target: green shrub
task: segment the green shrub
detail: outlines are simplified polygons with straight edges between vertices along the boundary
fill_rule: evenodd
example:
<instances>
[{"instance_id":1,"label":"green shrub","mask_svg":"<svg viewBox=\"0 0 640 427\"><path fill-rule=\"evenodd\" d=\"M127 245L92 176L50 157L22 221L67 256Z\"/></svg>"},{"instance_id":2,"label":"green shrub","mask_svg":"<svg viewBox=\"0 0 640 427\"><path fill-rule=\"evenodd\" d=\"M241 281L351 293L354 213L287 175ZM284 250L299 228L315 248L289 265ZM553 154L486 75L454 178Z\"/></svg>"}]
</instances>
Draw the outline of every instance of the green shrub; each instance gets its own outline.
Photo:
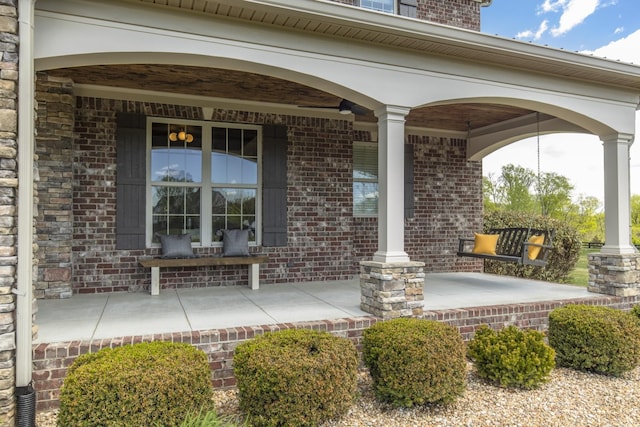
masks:
<instances>
[{"instance_id":1,"label":"green shrub","mask_svg":"<svg viewBox=\"0 0 640 427\"><path fill-rule=\"evenodd\" d=\"M636 305L631 309L630 314L634 316L640 320L640 305Z\"/></svg>"},{"instance_id":2,"label":"green shrub","mask_svg":"<svg viewBox=\"0 0 640 427\"><path fill-rule=\"evenodd\" d=\"M562 283L566 282L580 256L581 242L578 231L566 222L527 213L504 211L495 211L484 214L484 233L493 228L523 227L550 230L555 230L552 243L553 248L549 254L545 267L524 266L513 263L486 260L484 266L484 271L488 273L518 277Z\"/></svg>"},{"instance_id":3,"label":"green shrub","mask_svg":"<svg viewBox=\"0 0 640 427\"><path fill-rule=\"evenodd\" d=\"M188 413L184 420L180 425L180 427L238 427L239 425L228 418L219 416L216 411L212 410L207 411L201 411L197 413ZM162 427L159 424L158 427Z\"/></svg>"},{"instance_id":4,"label":"green shrub","mask_svg":"<svg viewBox=\"0 0 640 427\"><path fill-rule=\"evenodd\" d=\"M378 398L397 407L408 407L430 403L447 403L462 395L466 385L466 375L465 344L459 332L451 326L433 321L410 318L399 318L375 324L364 332L363 347L364 364L369 368Z\"/></svg>"},{"instance_id":5,"label":"green shrub","mask_svg":"<svg viewBox=\"0 0 640 427\"><path fill-rule=\"evenodd\" d=\"M114 348L108 348L79 356L70 367L61 391L57 425L66 427L79 426L175 426L180 424L187 413L200 410L210 404L212 393L211 374L205 353L189 345L165 342L150 342Z\"/></svg>"},{"instance_id":6,"label":"green shrub","mask_svg":"<svg viewBox=\"0 0 640 427\"><path fill-rule=\"evenodd\" d=\"M334 336L327 332L298 329L291 329L266 334L240 344L236 349L234 357L234 371L238 386L240 408L248 417L251 424L255 426L315 426L324 421L344 415L353 404L357 393L357 377L358 361L357 352L353 344L347 339Z\"/></svg>"},{"instance_id":7,"label":"green shrub","mask_svg":"<svg viewBox=\"0 0 640 427\"><path fill-rule=\"evenodd\" d=\"M579 370L614 376L618 376L627 371L634 369L640 362L640 327L636 318L628 313L607 307L580 305L569 305L552 311L549 316L549 344L556 350L556 361L558 365Z\"/></svg>"},{"instance_id":8,"label":"green shrub","mask_svg":"<svg viewBox=\"0 0 640 427\"><path fill-rule=\"evenodd\" d=\"M503 387L516 387L528 389L534 388L548 380L548 376L555 366L555 353L553 349L544 343L544 334L533 330L521 330L514 326L509 326L497 332L483 324L468 345L468 355L474 362L479 376L496 383Z\"/></svg>"}]
</instances>

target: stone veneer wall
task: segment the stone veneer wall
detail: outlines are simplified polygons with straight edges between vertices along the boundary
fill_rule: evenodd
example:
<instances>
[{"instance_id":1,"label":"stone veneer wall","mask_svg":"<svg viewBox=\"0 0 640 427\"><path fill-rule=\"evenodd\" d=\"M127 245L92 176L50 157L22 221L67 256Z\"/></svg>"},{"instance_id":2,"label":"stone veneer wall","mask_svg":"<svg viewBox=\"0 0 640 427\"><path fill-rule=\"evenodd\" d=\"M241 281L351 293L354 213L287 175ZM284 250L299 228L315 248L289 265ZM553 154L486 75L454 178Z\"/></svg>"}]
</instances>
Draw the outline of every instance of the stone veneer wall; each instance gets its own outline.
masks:
<instances>
[{"instance_id":1,"label":"stone veneer wall","mask_svg":"<svg viewBox=\"0 0 640 427\"><path fill-rule=\"evenodd\" d=\"M242 327L181 333L175 333L96 340L38 344L34 346L34 382L37 393L38 410L45 410L59 407L59 392L68 367L80 354L97 351L106 347L115 347L137 342L159 340L190 343L209 355L213 386L217 388L227 388L235 385L232 366L233 352L238 344L264 332L290 328L304 328L328 331L336 335L348 338L361 350L362 335L364 330L378 321L375 317L361 317L359 318L248 327ZM486 324L497 330L509 325L545 331L548 327L548 316L551 311L562 306L573 303L608 306L629 311L639 301L638 297L627 297L595 296L588 298L548 302L514 304L461 309L425 311L421 318L442 322L456 327L466 340L470 340L480 325Z\"/></svg>"},{"instance_id":2,"label":"stone veneer wall","mask_svg":"<svg viewBox=\"0 0 640 427\"><path fill-rule=\"evenodd\" d=\"M416 18L421 20L454 26L471 30L480 31L480 3L473 0L417 0L417 5ZM331 0L338 3L356 6L360 5L360 0Z\"/></svg>"},{"instance_id":3,"label":"stone veneer wall","mask_svg":"<svg viewBox=\"0 0 640 427\"><path fill-rule=\"evenodd\" d=\"M39 181L37 185L39 192L36 228L39 249L37 256L39 264L35 294L36 298L69 298L72 293L73 199L73 164L74 160L73 139L75 104L73 93L73 83L70 79L52 77L44 73L38 73L36 83L36 98L38 102L36 125L37 132L35 152L38 158Z\"/></svg>"},{"instance_id":4,"label":"stone veneer wall","mask_svg":"<svg viewBox=\"0 0 640 427\"><path fill-rule=\"evenodd\" d=\"M144 113L148 115L202 120L200 109L170 105L89 98L69 99L69 82L39 74L37 101L43 116L39 121L38 152L43 177L38 189L41 193L37 228L40 238L39 297L68 297L68 283L76 293L138 291L149 287L151 273L137 264L138 256L158 255L158 249L115 251L115 114L119 111ZM369 259L377 249L377 219L352 217L352 141L369 139L368 132L354 131L350 121L276 115L238 111L215 110L213 121L261 124L270 123L287 124L289 131L288 174L289 178L288 200L289 242L287 247L254 249L270 254L270 262L261 269L261 282L268 283L319 280L338 280L357 277L360 261ZM410 136L414 149L416 216L406 221L406 249L413 260L425 263L425 271L480 271L479 262L457 259L455 252L458 238L480 228L482 214L481 163L466 161L464 140ZM247 282L246 269L235 266L220 268L173 269L162 274L162 287L198 287L206 284L243 285ZM69 149L68 120L73 103L75 120L72 143ZM217 248L197 248L198 253L217 253ZM69 190L67 181L59 177L69 177L73 172L73 186ZM58 233L54 233L56 224L62 224Z\"/></svg>"},{"instance_id":5,"label":"stone veneer wall","mask_svg":"<svg viewBox=\"0 0 640 427\"><path fill-rule=\"evenodd\" d=\"M588 255L589 279L588 289L592 292L618 296L633 296L640 295L640 254L636 253L628 254L617 254L593 253Z\"/></svg>"}]
</instances>

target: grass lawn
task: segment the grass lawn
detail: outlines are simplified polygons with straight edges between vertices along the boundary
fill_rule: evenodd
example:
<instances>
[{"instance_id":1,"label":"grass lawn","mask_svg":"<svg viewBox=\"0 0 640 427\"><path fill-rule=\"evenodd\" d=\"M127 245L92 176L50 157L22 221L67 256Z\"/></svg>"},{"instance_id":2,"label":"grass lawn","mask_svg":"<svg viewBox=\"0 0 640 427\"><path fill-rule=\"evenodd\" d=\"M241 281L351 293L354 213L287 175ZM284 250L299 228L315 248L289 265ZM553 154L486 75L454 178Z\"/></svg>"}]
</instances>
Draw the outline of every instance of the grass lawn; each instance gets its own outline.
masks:
<instances>
[{"instance_id":1,"label":"grass lawn","mask_svg":"<svg viewBox=\"0 0 640 427\"><path fill-rule=\"evenodd\" d=\"M587 258L587 254L601 251L598 249L594 249L582 248L581 251L580 256L573 271L568 276L567 283L586 287L588 284L588 273Z\"/></svg>"}]
</instances>

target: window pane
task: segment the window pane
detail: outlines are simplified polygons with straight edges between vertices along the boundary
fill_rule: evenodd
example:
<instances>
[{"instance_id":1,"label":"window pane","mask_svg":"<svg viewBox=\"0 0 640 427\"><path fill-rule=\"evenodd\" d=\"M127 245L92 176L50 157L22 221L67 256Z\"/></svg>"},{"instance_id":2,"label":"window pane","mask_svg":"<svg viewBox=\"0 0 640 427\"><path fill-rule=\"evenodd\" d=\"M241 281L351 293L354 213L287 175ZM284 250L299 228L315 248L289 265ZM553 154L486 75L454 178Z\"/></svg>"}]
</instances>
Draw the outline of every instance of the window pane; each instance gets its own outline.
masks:
<instances>
[{"instance_id":1,"label":"window pane","mask_svg":"<svg viewBox=\"0 0 640 427\"><path fill-rule=\"evenodd\" d=\"M253 130L213 128L212 132L213 144L213 150L211 154L211 179L213 184L257 184L258 179L257 138L257 131Z\"/></svg>"},{"instance_id":2,"label":"window pane","mask_svg":"<svg viewBox=\"0 0 640 427\"><path fill-rule=\"evenodd\" d=\"M242 155L242 148L243 144L242 137L242 129L228 129L228 152L235 155L240 156Z\"/></svg>"},{"instance_id":3,"label":"window pane","mask_svg":"<svg viewBox=\"0 0 640 427\"><path fill-rule=\"evenodd\" d=\"M353 185L353 215L377 215L378 197L378 183L354 182Z\"/></svg>"},{"instance_id":4,"label":"window pane","mask_svg":"<svg viewBox=\"0 0 640 427\"><path fill-rule=\"evenodd\" d=\"M357 180L371 180L378 181L378 153L377 146L368 144L359 144L355 143L353 149L353 156L354 160L353 169L353 178Z\"/></svg>"},{"instance_id":5,"label":"window pane","mask_svg":"<svg viewBox=\"0 0 640 427\"><path fill-rule=\"evenodd\" d=\"M243 145L243 157L257 157L258 138L256 130L244 130Z\"/></svg>"},{"instance_id":6,"label":"window pane","mask_svg":"<svg viewBox=\"0 0 640 427\"><path fill-rule=\"evenodd\" d=\"M202 176L202 127L168 124L152 123L151 181L180 182L201 182Z\"/></svg>"},{"instance_id":7,"label":"window pane","mask_svg":"<svg viewBox=\"0 0 640 427\"><path fill-rule=\"evenodd\" d=\"M157 242L155 233L172 234L178 234L189 233L193 242L200 242L200 217L201 193L200 188L167 186L152 186L152 217L153 225L152 227L154 235L152 241Z\"/></svg>"},{"instance_id":8,"label":"window pane","mask_svg":"<svg viewBox=\"0 0 640 427\"><path fill-rule=\"evenodd\" d=\"M394 13L394 0L360 0L361 7L374 10L390 13Z\"/></svg>"},{"instance_id":9,"label":"window pane","mask_svg":"<svg viewBox=\"0 0 640 427\"><path fill-rule=\"evenodd\" d=\"M241 184L257 184L257 159L244 159L242 163L242 175Z\"/></svg>"},{"instance_id":10,"label":"window pane","mask_svg":"<svg viewBox=\"0 0 640 427\"><path fill-rule=\"evenodd\" d=\"M256 225L255 216L255 206L257 193L257 189L219 188L213 190L212 196L214 201L212 221L212 228L214 235L214 240L219 242L222 229L250 229L250 240L255 241L255 229Z\"/></svg>"},{"instance_id":11,"label":"window pane","mask_svg":"<svg viewBox=\"0 0 640 427\"><path fill-rule=\"evenodd\" d=\"M353 146L353 214L356 216L373 216L377 214L378 200L378 150L376 144L356 142Z\"/></svg>"}]
</instances>

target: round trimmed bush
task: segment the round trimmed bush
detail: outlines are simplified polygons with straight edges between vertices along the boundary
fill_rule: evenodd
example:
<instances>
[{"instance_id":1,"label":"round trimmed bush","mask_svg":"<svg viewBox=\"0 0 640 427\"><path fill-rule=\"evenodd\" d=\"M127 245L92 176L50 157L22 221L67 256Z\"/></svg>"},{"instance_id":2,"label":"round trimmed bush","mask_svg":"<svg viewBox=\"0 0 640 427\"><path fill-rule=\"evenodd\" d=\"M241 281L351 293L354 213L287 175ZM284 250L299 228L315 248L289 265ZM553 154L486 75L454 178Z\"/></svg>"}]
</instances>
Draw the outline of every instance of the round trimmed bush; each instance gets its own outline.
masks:
<instances>
[{"instance_id":1,"label":"round trimmed bush","mask_svg":"<svg viewBox=\"0 0 640 427\"><path fill-rule=\"evenodd\" d=\"M212 395L211 373L205 353L187 344L164 342L149 342L115 348L107 348L79 356L70 367L60 394L60 409L57 420L58 426L150 426L154 425L171 426L179 425L187 413L209 408Z\"/></svg>"},{"instance_id":2,"label":"round trimmed bush","mask_svg":"<svg viewBox=\"0 0 640 427\"><path fill-rule=\"evenodd\" d=\"M468 347L468 355L474 361L478 375L503 387L515 387L527 389L534 388L548 380L548 376L555 366L555 351L544 342L544 335L538 331L530 330L521 330L514 326L509 326L497 332L483 324L476 332Z\"/></svg>"},{"instance_id":3,"label":"round trimmed bush","mask_svg":"<svg viewBox=\"0 0 640 427\"><path fill-rule=\"evenodd\" d=\"M357 393L357 378L358 360L356 348L348 339L334 336L327 332L298 329L291 329L265 334L240 344L236 349L234 356L234 372L237 382L240 408L247 416L251 424L255 426L315 426L327 420L337 418L345 414L354 403Z\"/></svg>"},{"instance_id":4,"label":"round trimmed bush","mask_svg":"<svg viewBox=\"0 0 640 427\"><path fill-rule=\"evenodd\" d=\"M556 361L558 365L578 370L614 376L618 376L627 371L634 369L640 362L640 328L638 320L631 314L607 307L580 305L569 305L552 311L549 316L549 331L548 335L549 343L556 351Z\"/></svg>"},{"instance_id":5,"label":"round trimmed bush","mask_svg":"<svg viewBox=\"0 0 640 427\"><path fill-rule=\"evenodd\" d=\"M466 375L465 344L460 334L454 327L433 321L410 318L400 318L378 323L364 331L363 356L365 365L369 368L378 398L396 407L409 407L431 403L445 403L452 402L464 392L466 385Z\"/></svg>"}]
</instances>

